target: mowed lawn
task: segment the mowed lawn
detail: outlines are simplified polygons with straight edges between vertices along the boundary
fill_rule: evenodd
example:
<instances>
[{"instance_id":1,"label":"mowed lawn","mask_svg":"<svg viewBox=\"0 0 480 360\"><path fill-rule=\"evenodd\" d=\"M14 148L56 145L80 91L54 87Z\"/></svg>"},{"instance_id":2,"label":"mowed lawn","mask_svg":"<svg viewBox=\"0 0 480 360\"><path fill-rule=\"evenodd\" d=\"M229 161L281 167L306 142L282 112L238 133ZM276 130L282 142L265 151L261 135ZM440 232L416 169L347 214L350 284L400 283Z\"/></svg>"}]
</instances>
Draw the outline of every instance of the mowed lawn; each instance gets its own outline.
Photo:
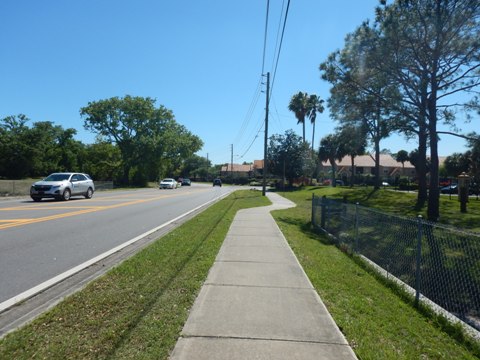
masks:
<instances>
[{"instance_id":1,"label":"mowed lawn","mask_svg":"<svg viewBox=\"0 0 480 360\"><path fill-rule=\"evenodd\" d=\"M427 217L427 204L418 209L416 205L417 192L411 192L397 191L392 188L382 188L376 191L371 187L357 187L353 188L345 187L309 187L308 192L311 197L311 193L321 196L325 195L330 198L346 200L351 203L358 203L363 206L373 208L396 215L414 217L421 215L426 219ZM475 232L480 232L480 199L475 196L470 196L467 205L467 213L460 213L460 204L457 195L446 195L442 194L440 197L440 215L439 222L444 224L453 226Z\"/></svg>"},{"instance_id":2,"label":"mowed lawn","mask_svg":"<svg viewBox=\"0 0 480 360\"><path fill-rule=\"evenodd\" d=\"M300 191L280 193L297 204L295 209L275 211L273 215L311 281L342 331L360 359L474 359L480 357L480 345L472 339L465 339L459 327L446 326L441 319L426 315L416 310L408 299L399 296L397 291L388 287L373 274L358 264L355 259L341 251L325 236L313 233L310 224L312 194L342 199L346 196L347 200L386 211L403 215L416 215L419 211L414 209L416 195L396 192L381 189L375 192L371 189L327 188L308 188ZM451 213L444 216L446 221L456 213L451 208Z\"/></svg>"},{"instance_id":3,"label":"mowed lawn","mask_svg":"<svg viewBox=\"0 0 480 360\"><path fill-rule=\"evenodd\" d=\"M28 325L8 335L0 341L0 359L167 359L188 316L188 312L216 256L236 212L242 208L266 205L270 202L257 191L240 191L215 204L198 216L171 232L69 298ZM371 203L362 205L390 207L393 200L399 202L391 209L397 211L402 203L408 216L414 195L409 199L402 193L374 192L363 189L308 188L281 194L298 204L294 209L275 211L273 215L319 294L359 358L366 359L477 359L480 351L477 343L461 339L461 333L448 334L438 319L424 315L386 286L351 257L338 249L327 239L313 232L310 223L312 193L340 198L344 196L343 191L348 191L347 198L366 199Z\"/></svg>"}]
</instances>

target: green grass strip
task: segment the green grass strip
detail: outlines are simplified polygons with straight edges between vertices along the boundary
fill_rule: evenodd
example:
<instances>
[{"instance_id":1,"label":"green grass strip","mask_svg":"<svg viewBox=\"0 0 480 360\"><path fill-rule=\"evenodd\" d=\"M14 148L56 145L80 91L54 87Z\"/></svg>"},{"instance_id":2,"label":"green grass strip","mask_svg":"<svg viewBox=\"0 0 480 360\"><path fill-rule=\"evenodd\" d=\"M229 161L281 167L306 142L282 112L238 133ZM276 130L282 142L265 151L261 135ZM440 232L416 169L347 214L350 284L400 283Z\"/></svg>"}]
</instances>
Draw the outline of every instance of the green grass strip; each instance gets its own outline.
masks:
<instances>
[{"instance_id":1,"label":"green grass strip","mask_svg":"<svg viewBox=\"0 0 480 360\"><path fill-rule=\"evenodd\" d=\"M456 340L446 333L436 319L418 311L410 304L366 269L358 265L354 259L334 246L327 237L312 232L310 224L311 206L311 191L305 190L281 194L297 204L297 208L272 212L274 217L318 293L359 358L364 359L476 359L479 355L477 344Z\"/></svg>"},{"instance_id":2,"label":"green grass strip","mask_svg":"<svg viewBox=\"0 0 480 360\"><path fill-rule=\"evenodd\" d=\"M256 191L239 191L222 200L113 269L32 322L0 340L0 359L166 359L173 348L195 299L212 265L236 212L243 208L268 205L269 200Z\"/></svg>"}]
</instances>

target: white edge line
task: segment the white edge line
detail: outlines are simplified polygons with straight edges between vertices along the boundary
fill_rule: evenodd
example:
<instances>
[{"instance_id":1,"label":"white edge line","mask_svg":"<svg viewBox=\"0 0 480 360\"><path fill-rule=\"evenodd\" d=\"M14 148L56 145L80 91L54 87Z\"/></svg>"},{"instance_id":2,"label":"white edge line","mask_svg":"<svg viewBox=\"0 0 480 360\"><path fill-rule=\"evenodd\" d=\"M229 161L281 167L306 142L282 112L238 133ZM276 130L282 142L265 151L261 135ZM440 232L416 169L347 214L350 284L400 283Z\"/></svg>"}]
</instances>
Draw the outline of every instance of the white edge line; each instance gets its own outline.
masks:
<instances>
[{"instance_id":1,"label":"white edge line","mask_svg":"<svg viewBox=\"0 0 480 360\"><path fill-rule=\"evenodd\" d=\"M147 236L196 211L201 208L221 199L232 193L230 191L199 206L171 220L134 238L93 258L58 275L34 287L11 298L1 303L0 304L0 313L17 304L58 283L103 259L113 254L134 243Z\"/></svg>"}]
</instances>

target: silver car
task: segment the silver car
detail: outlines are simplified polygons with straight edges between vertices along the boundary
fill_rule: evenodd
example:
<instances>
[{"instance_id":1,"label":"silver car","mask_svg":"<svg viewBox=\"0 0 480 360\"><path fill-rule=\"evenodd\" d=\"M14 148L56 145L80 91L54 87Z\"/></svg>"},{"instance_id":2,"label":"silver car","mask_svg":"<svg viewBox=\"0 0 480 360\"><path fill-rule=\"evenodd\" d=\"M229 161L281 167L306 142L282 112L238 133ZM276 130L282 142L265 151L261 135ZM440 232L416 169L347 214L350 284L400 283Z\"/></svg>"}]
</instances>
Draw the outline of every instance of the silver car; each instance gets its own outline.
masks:
<instances>
[{"instance_id":1,"label":"silver car","mask_svg":"<svg viewBox=\"0 0 480 360\"><path fill-rule=\"evenodd\" d=\"M164 178L159 184L159 188L162 189L174 189L178 187L178 185L177 181L172 178Z\"/></svg>"},{"instance_id":2,"label":"silver car","mask_svg":"<svg viewBox=\"0 0 480 360\"><path fill-rule=\"evenodd\" d=\"M88 199L92 198L95 188L94 183L89 174L68 172L69 173L53 173L44 179L33 184L30 189L30 196L35 201L41 201L42 198L54 198L67 201L73 196L83 196Z\"/></svg>"}]
</instances>

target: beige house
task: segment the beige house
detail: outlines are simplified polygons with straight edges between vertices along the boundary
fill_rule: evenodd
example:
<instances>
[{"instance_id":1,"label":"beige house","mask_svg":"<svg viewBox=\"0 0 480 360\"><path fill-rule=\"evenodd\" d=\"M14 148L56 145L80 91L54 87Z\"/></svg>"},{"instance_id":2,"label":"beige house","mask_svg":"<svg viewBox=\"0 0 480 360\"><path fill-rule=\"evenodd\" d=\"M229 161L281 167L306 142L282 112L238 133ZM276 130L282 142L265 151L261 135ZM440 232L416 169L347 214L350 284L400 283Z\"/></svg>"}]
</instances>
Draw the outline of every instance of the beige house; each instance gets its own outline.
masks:
<instances>
[{"instance_id":1,"label":"beige house","mask_svg":"<svg viewBox=\"0 0 480 360\"><path fill-rule=\"evenodd\" d=\"M248 177L252 176L254 168L253 164L242 165L244 164L226 164L221 167L220 175L223 177L232 175L236 177Z\"/></svg>"},{"instance_id":2,"label":"beige house","mask_svg":"<svg viewBox=\"0 0 480 360\"><path fill-rule=\"evenodd\" d=\"M264 160L254 160L253 166L255 171L259 172L263 172L264 162Z\"/></svg>"},{"instance_id":3,"label":"beige house","mask_svg":"<svg viewBox=\"0 0 480 360\"><path fill-rule=\"evenodd\" d=\"M389 154L380 154L380 177L385 178L412 177L410 178L416 177L416 172L414 166L408 161L403 164L397 161ZM374 154L370 154L366 155L361 155L354 158L355 175L374 175L375 171L375 161ZM340 160L342 161L336 162L336 175L339 177L345 176L350 177L352 169L351 158L350 156L346 156ZM331 166L328 161L323 161L322 166L324 171L331 171Z\"/></svg>"}]
</instances>

